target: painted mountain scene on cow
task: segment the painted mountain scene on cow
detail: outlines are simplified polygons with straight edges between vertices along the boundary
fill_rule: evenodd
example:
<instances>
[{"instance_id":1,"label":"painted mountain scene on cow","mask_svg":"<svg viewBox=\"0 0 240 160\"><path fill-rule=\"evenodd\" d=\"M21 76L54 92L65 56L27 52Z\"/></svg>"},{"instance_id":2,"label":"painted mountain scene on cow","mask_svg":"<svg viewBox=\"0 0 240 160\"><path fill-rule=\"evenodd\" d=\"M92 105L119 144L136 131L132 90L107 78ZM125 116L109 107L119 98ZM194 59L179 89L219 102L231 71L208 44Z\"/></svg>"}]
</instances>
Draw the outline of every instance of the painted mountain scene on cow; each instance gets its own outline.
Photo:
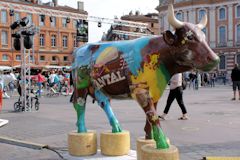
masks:
<instances>
[{"instance_id":1,"label":"painted mountain scene on cow","mask_svg":"<svg viewBox=\"0 0 240 160\"><path fill-rule=\"evenodd\" d=\"M104 110L114 133L122 131L119 123L110 106L110 99L113 98L119 99L132 98L136 100L142 108L146 115L146 124L144 129L146 133L146 139L154 139L158 149L164 149L169 147L160 125L156 110L157 104L166 87L168 82L172 75L194 69L198 69L204 71L208 71L212 69L218 64L219 60L218 56L213 52L206 42L204 33L201 30L207 25L207 16L205 15L199 24L193 24L177 20L174 15L174 11L171 4L168 9L168 19L169 23L175 30L175 32L167 31L163 32L162 35L156 36L142 37L138 39L125 41L107 42L87 44L79 48L74 51L74 61L72 65L73 70L72 74L75 88L73 98L74 107L77 112L78 119L77 122L78 132L88 132L85 123L85 111L86 99L89 94L99 105Z\"/></svg>"}]
</instances>

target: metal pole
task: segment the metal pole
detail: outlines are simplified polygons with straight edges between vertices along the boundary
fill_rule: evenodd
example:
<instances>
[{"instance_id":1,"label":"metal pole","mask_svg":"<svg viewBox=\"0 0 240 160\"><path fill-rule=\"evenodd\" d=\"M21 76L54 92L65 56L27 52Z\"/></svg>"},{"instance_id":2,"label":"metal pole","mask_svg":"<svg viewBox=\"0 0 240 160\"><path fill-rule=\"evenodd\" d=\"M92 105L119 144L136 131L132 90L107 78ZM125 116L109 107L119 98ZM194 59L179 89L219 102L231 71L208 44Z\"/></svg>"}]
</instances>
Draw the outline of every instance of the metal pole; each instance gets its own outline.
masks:
<instances>
[{"instance_id":1,"label":"metal pole","mask_svg":"<svg viewBox=\"0 0 240 160\"><path fill-rule=\"evenodd\" d=\"M25 112L26 110L26 68L25 53L25 49L23 43L23 38L21 35L21 60L22 58L21 63L21 79L22 83L21 90L21 99L23 103L22 104Z\"/></svg>"},{"instance_id":2,"label":"metal pole","mask_svg":"<svg viewBox=\"0 0 240 160\"><path fill-rule=\"evenodd\" d=\"M31 55L30 49L28 49L28 64L27 68L28 74L28 97L29 95L28 102L29 106L27 107L29 107L29 111L31 111L31 106L30 108L31 103L31 99L30 95L31 91L31 79L30 74L31 76L31 72L30 68L31 70L30 64L31 58L30 54Z\"/></svg>"},{"instance_id":3,"label":"metal pole","mask_svg":"<svg viewBox=\"0 0 240 160\"><path fill-rule=\"evenodd\" d=\"M11 51L12 55L11 68L12 66L11 71L13 72L14 59L13 46L13 41L12 34L14 33L12 29L11 31L11 42L10 40L11 44ZM10 16L11 20L11 25L13 22L13 16Z\"/></svg>"}]
</instances>

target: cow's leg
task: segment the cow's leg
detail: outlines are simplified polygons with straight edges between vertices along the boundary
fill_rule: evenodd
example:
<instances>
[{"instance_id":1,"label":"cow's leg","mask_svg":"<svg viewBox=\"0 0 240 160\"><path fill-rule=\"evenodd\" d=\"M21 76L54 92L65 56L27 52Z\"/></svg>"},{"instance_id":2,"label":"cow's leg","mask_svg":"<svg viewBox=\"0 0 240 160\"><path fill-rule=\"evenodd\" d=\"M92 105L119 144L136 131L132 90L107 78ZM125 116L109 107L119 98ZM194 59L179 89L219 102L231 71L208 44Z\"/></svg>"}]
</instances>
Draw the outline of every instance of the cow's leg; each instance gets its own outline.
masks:
<instances>
[{"instance_id":1,"label":"cow's leg","mask_svg":"<svg viewBox=\"0 0 240 160\"><path fill-rule=\"evenodd\" d=\"M154 105L153 101L150 97L149 92L147 89L137 89L135 93L136 97L137 100L143 109L146 115L147 120L145 128L146 133L146 137L147 139L152 138L150 129L152 128L153 137L156 143L157 149L164 149L169 148L169 146L167 142L166 137L163 132L160 126L160 122L155 108L157 104Z\"/></svg>"},{"instance_id":2,"label":"cow's leg","mask_svg":"<svg viewBox=\"0 0 240 160\"><path fill-rule=\"evenodd\" d=\"M104 95L101 91L97 90L95 92L95 97L99 105L105 112L108 118L109 122L112 127L112 131L113 133L120 132L122 131L118 121L114 114L110 105L110 101L109 98Z\"/></svg>"},{"instance_id":3,"label":"cow's leg","mask_svg":"<svg viewBox=\"0 0 240 160\"><path fill-rule=\"evenodd\" d=\"M75 111L76 109L77 115L77 122L76 124L78 129L78 133L88 132L87 131L85 124L85 108L87 93L87 89L82 89L80 90L74 90L73 104Z\"/></svg>"},{"instance_id":4,"label":"cow's leg","mask_svg":"<svg viewBox=\"0 0 240 160\"><path fill-rule=\"evenodd\" d=\"M146 117L146 123L144 128L145 134L146 132L145 138L148 139L153 139L152 132L152 127L149 120L148 121L148 117ZM154 106L155 110L157 109L157 104L159 102L157 102L153 104L155 105Z\"/></svg>"}]
</instances>

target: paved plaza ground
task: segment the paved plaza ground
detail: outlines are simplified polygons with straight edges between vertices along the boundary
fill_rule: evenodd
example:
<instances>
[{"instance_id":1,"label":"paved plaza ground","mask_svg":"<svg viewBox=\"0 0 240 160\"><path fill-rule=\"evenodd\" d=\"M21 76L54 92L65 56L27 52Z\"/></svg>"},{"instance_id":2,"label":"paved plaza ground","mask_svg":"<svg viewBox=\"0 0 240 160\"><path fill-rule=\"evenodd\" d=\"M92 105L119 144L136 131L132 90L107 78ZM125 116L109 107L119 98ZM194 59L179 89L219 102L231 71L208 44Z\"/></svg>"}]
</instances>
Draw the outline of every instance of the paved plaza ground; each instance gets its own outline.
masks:
<instances>
[{"instance_id":1,"label":"paved plaza ground","mask_svg":"<svg viewBox=\"0 0 240 160\"><path fill-rule=\"evenodd\" d=\"M205 156L240 156L240 100L231 101L232 95L232 91L231 86L218 86L214 88L200 88L198 91L190 89L184 91L184 99L189 114L190 120L184 121L177 120L181 114L180 109L175 101L172 105L167 120L160 122L164 131L169 138L172 144L178 147L180 151L180 156L181 160L199 160ZM0 119L5 119L10 120L8 124L0 128L0 136L1 136L43 144L46 144L54 148L63 155L67 153L67 133L76 129L75 125L76 121L76 114L72 106L69 102L69 97L61 96L53 98L42 97L40 100L40 110L36 111L20 113L13 112L13 103L17 101L17 97L10 99L4 99L4 104L2 112L0 114ZM122 128L131 132L131 149L135 150L136 146L135 142L137 137L144 136L145 115L141 109L135 101L127 100L120 101L112 100L112 107L121 124ZM57 154L49 150L36 150L3 143L0 143L0 160L56 160L61 158ZM104 113L96 103L92 104L90 97L87 104L86 117L87 128L96 130L98 134L102 131L111 129ZM158 105L158 112L160 115L165 106L168 93L167 89Z\"/></svg>"}]
</instances>

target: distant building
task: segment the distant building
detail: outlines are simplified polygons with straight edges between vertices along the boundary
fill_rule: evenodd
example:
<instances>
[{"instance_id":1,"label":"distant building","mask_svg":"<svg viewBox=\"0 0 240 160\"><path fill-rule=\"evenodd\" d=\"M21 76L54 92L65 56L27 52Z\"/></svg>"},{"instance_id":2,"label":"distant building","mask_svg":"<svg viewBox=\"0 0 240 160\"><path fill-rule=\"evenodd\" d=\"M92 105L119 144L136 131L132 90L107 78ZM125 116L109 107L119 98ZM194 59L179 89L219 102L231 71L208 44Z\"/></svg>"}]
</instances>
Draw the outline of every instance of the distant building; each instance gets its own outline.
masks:
<instances>
[{"instance_id":1,"label":"distant building","mask_svg":"<svg viewBox=\"0 0 240 160\"><path fill-rule=\"evenodd\" d=\"M131 11L128 15L126 15L122 16L121 19L123 21L133 22L134 24L134 26L112 24L111 28L109 29L107 33L104 33L102 41L103 40L111 41L118 40L125 40L134 39L143 36L151 35L155 35L159 34L159 30L158 15L157 13L151 13L144 15L140 14L139 11L136 11L134 15ZM141 24L143 23L147 25L144 28ZM138 24L139 22L139 26Z\"/></svg>"},{"instance_id":2,"label":"distant building","mask_svg":"<svg viewBox=\"0 0 240 160\"><path fill-rule=\"evenodd\" d=\"M174 3L174 8L176 13L176 17L180 20L189 22L197 24L201 19L204 14L208 14L208 23L205 29L203 29L206 35L207 40L211 47L220 57L220 63L217 70L221 72L230 72L234 65L234 63L240 63L240 0L178 0L159 0L159 5L157 9L159 13L160 31L168 30L171 29L167 19L167 5L170 3Z\"/></svg>"},{"instance_id":3,"label":"distant building","mask_svg":"<svg viewBox=\"0 0 240 160\"><path fill-rule=\"evenodd\" d=\"M11 31L10 26L14 21L22 19L24 17L28 17L31 22L38 28L39 32L35 34L34 39L34 56L29 57L31 62L34 58L34 63L38 65L71 65L71 54L74 49L78 45L76 41L76 30L77 20L82 18L87 17L87 12L83 10L83 3L78 1L78 9L75 9L68 6L59 6L57 0L53 0L47 3L43 3L39 0L0 0L0 33L1 37L0 44L0 65L14 66L21 64L21 52L12 49L11 35ZM10 16L12 12L14 15Z\"/></svg>"}]
</instances>

